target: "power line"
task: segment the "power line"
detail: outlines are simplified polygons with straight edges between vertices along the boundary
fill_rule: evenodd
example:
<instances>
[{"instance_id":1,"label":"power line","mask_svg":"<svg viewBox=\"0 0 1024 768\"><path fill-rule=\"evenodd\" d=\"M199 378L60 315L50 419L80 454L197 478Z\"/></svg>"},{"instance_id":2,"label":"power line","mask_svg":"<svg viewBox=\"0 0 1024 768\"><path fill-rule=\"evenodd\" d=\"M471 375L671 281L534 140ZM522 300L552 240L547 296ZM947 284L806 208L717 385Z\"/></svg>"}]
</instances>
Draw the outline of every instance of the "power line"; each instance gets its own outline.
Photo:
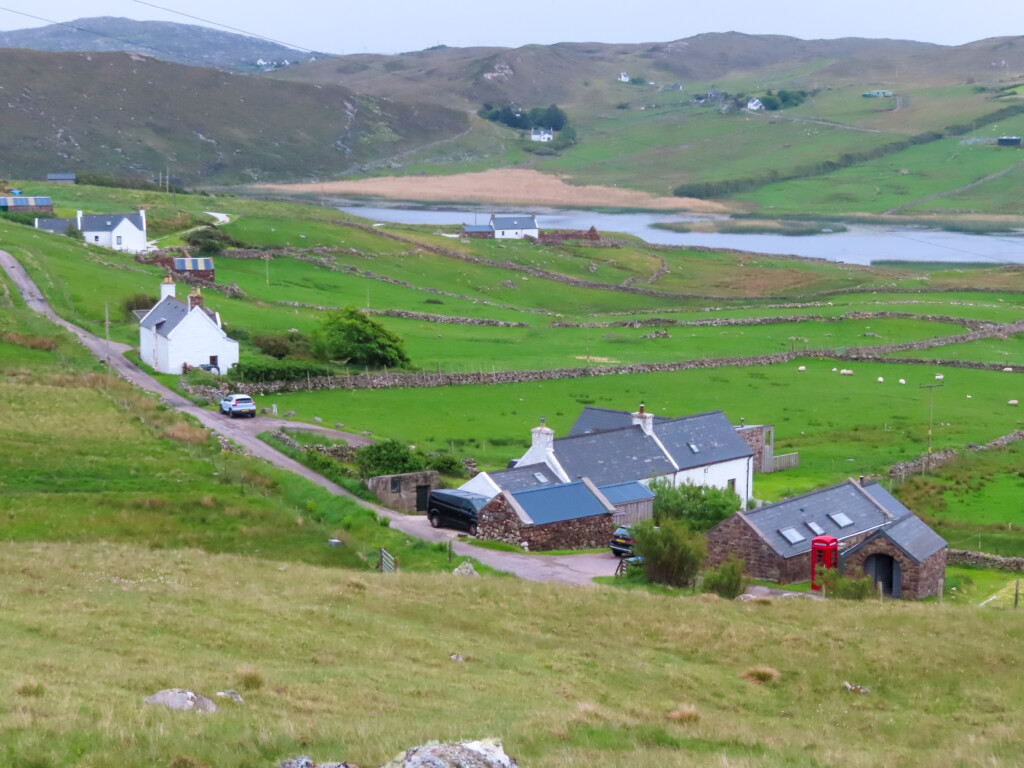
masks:
<instances>
[{"instance_id":1,"label":"power line","mask_svg":"<svg viewBox=\"0 0 1024 768\"><path fill-rule=\"evenodd\" d=\"M132 0L135 2L153 8L211 25L219 27L248 36L261 39L294 49L311 53L320 53L322 52L296 45L221 23L162 6L143 0Z\"/></svg>"}]
</instances>

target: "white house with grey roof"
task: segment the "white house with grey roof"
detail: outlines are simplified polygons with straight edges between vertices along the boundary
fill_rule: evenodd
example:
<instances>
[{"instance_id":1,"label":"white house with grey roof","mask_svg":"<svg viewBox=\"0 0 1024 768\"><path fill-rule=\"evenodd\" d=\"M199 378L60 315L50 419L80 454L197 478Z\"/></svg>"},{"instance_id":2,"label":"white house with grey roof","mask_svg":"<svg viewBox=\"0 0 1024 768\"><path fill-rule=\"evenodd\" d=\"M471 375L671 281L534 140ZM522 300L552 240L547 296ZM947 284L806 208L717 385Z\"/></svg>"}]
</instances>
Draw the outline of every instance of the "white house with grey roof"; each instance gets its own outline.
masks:
<instances>
[{"instance_id":1,"label":"white house with grey roof","mask_svg":"<svg viewBox=\"0 0 1024 768\"><path fill-rule=\"evenodd\" d=\"M640 410L632 413L599 409L588 415L586 409L568 435L559 439L545 423L531 430L532 442L530 447L514 465L516 469L542 465L561 482L565 483L586 477L601 485L633 481L647 483L655 479L665 479L677 487L686 483L706 487L728 488L736 493L744 506L752 496L753 452L720 410L678 418L655 417L641 405ZM593 416L594 423L588 426L584 416Z\"/></svg>"},{"instance_id":2,"label":"white house with grey roof","mask_svg":"<svg viewBox=\"0 0 1024 768\"><path fill-rule=\"evenodd\" d=\"M884 593L893 597L922 598L935 595L942 589L946 560L947 542L876 482L850 479L841 483L749 511L739 511L707 532L709 566L717 566L731 556L742 559L749 576L786 583L810 580L811 573L811 552L813 540L820 535L838 540L841 571L847 576L868 575L881 585Z\"/></svg>"},{"instance_id":3,"label":"white house with grey roof","mask_svg":"<svg viewBox=\"0 0 1024 768\"><path fill-rule=\"evenodd\" d=\"M185 364L194 367L205 364L215 365L223 374L239 362L239 342L229 338L223 329L219 314L211 311L204 306L204 298L198 288L183 302L175 297L175 285L169 277L161 285L161 300L140 318L139 339L139 354L143 362L162 373L181 373Z\"/></svg>"},{"instance_id":4,"label":"white house with grey roof","mask_svg":"<svg viewBox=\"0 0 1024 768\"><path fill-rule=\"evenodd\" d=\"M490 225L495 239L508 239L539 238L539 228L534 214L491 214Z\"/></svg>"},{"instance_id":5,"label":"white house with grey roof","mask_svg":"<svg viewBox=\"0 0 1024 768\"><path fill-rule=\"evenodd\" d=\"M78 210L75 218L35 218L35 228L57 234L66 234L71 227L81 232L85 243L138 254L147 250L147 230L145 210L141 209L135 214L98 214L86 215Z\"/></svg>"}]
</instances>

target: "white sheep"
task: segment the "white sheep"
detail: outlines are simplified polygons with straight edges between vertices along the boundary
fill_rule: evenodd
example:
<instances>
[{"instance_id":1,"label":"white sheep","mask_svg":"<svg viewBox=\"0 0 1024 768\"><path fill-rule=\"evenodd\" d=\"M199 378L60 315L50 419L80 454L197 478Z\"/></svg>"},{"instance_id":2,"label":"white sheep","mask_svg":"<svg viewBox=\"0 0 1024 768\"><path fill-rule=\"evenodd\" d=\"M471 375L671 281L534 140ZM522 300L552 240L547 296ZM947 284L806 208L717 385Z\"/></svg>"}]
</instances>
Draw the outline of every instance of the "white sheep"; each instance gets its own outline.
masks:
<instances>
[{"instance_id":1,"label":"white sheep","mask_svg":"<svg viewBox=\"0 0 1024 768\"><path fill-rule=\"evenodd\" d=\"M1018 400L1014 399L1013 400L1009 400L1007 404L1009 406L1018 406Z\"/></svg>"},{"instance_id":2,"label":"white sheep","mask_svg":"<svg viewBox=\"0 0 1024 768\"><path fill-rule=\"evenodd\" d=\"M853 375L853 371L850 369L842 369L840 372L841 375L846 375L848 376Z\"/></svg>"},{"instance_id":3,"label":"white sheep","mask_svg":"<svg viewBox=\"0 0 1024 768\"><path fill-rule=\"evenodd\" d=\"M1001 370L1004 372L1013 372L1013 368L1011 367L1005 367Z\"/></svg>"},{"instance_id":4,"label":"white sheep","mask_svg":"<svg viewBox=\"0 0 1024 768\"><path fill-rule=\"evenodd\" d=\"M943 374L936 374L934 379L940 381L945 379Z\"/></svg>"},{"instance_id":5,"label":"white sheep","mask_svg":"<svg viewBox=\"0 0 1024 768\"><path fill-rule=\"evenodd\" d=\"M800 372L806 371L806 366L802 365L800 366L799 366L797 370Z\"/></svg>"},{"instance_id":6,"label":"white sheep","mask_svg":"<svg viewBox=\"0 0 1024 768\"><path fill-rule=\"evenodd\" d=\"M906 384L906 380L901 378L900 380L899 378L899 384L904 385Z\"/></svg>"},{"instance_id":7,"label":"white sheep","mask_svg":"<svg viewBox=\"0 0 1024 768\"><path fill-rule=\"evenodd\" d=\"M884 383L884 378L880 376L876 379L880 383Z\"/></svg>"},{"instance_id":8,"label":"white sheep","mask_svg":"<svg viewBox=\"0 0 1024 768\"><path fill-rule=\"evenodd\" d=\"M832 370L832 372L837 372L838 370L835 366Z\"/></svg>"}]
</instances>

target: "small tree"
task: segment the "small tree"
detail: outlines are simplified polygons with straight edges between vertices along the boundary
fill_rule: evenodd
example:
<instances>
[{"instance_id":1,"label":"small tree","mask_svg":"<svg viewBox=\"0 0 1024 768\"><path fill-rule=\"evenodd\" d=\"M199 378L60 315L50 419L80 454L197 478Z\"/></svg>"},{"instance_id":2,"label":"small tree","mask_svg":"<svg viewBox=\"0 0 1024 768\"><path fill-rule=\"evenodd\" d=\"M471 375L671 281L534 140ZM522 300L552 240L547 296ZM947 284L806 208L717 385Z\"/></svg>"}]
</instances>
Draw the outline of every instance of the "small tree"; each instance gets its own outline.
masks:
<instances>
[{"instance_id":1,"label":"small tree","mask_svg":"<svg viewBox=\"0 0 1024 768\"><path fill-rule=\"evenodd\" d=\"M311 343L311 351L317 357L324 360L347 360L354 364L375 367L400 367L409 365L410 361L404 349L404 342L399 336L357 309L350 306L342 310L328 313L321 326L314 334Z\"/></svg>"},{"instance_id":2,"label":"small tree","mask_svg":"<svg viewBox=\"0 0 1024 768\"><path fill-rule=\"evenodd\" d=\"M693 533L684 522L669 519L656 529L651 521L644 521L633 526L632 533L635 541L634 552L642 558L643 569L651 581L672 586L688 586L692 584L704 561L706 554L706 542L701 535Z\"/></svg>"},{"instance_id":3,"label":"small tree","mask_svg":"<svg viewBox=\"0 0 1024 768\"><path fill-rule=\"evenodd\" d=\"M661 525L667 519L685 520L694 531L704 532L741 508L741 501L738 495L731 490L705 486L697 486L690 483L675 487L668 480L656 479L650 483L650 490L655 493L653 508L654 520Z\"/></svg>"},{"instance_id":4,"label":"small tree","mask_svg":"<svg viewBox=\"0 0 1024 768\"><path fill-rule=\"evenodd\" d=\"M721 597L728 599L734 599L746 590L748 582L744 575L745 561L734 556L730 556L727 561L723 563L716 569L704 573L703 591L717 594Z\"/></svg>"},{"instance_id":5,"label":"small tree","mask_svg":"<svg viewBox=\"0 0 1024 768\"><path fill-rule=\"evenodd\" d=\"M388 440L361 448L356 451L355 461L361 477L365 478L377 476L422 471L425 467L425 461L423 456L413 452L408 446L393 440Z\"/></svg>"}]
</instances>

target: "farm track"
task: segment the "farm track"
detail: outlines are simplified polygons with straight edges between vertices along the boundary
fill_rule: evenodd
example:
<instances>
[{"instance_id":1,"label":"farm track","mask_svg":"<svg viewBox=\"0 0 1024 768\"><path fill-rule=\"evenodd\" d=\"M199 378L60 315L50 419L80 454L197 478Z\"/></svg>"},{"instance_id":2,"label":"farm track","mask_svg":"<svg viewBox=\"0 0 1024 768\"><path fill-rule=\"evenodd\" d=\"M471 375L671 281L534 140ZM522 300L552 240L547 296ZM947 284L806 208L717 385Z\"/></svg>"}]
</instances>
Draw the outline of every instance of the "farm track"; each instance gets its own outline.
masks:
<instances>
[{"instance_id":1,"label":"farm track","mask_svg":"<svg viewBox=\"0 0 1024 768\"><path fill-rule=\"evenodd\" d=\"M1001 177L1019 168L1024 167L1024 161L1020 161L1000 171L988 175L976 181L952 190L947 190L922 197L902 204L884 212L884 215L896 214L910 207L937 199L950 196L976 188L984 184Z\"/></svg>"},{"instance_id":2,"label":"farm track","mask_svg":"<svg viewBox=\"0 0 1024 768\"><path fill-rule=\"evenodd\" d=\"M206 428L229 439L249 454L302 477L336 495L341 496L390 520L390 526L413 537L435 542L452 541L453 552L463 557L471 557L492 568L532 581L548 581L580 586L594 586L593 577L613 575L618 561L611 553L552 556L530 555L486 549L458 541L454 531L432 529L424 516L407 516L361 499L264 443L256 435L260 432L275 428L280 420L261 418L236 420L202 408L167 388L124 357L125 352L132 349L129 345L107 341L61 318L52 308L22 266L10 253L0 250L0 264L14 283L28 307L74 335L99 361L109 364L111 371L135 386L159 396L164 403L194 418ZM357 443L362 437L352 436Z\"/></svg>"}]
</instances>

